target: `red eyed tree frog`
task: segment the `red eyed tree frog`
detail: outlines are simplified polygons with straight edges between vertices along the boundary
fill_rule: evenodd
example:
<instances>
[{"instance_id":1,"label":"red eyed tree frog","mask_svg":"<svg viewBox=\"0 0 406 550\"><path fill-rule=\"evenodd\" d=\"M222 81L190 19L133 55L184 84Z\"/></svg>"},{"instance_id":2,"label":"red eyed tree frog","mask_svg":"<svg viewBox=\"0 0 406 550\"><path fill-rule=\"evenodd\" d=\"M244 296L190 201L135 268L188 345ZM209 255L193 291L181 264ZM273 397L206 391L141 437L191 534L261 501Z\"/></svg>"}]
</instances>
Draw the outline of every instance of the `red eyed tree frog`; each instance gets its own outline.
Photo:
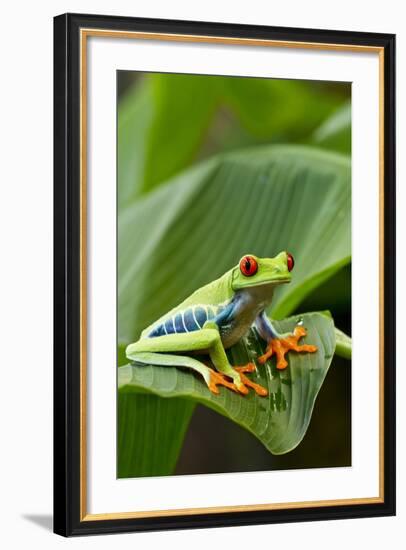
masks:
<instances>
[{"instance_id":1,"label":"red eyed tree frog","mask_svg":"<svg viewBox=\"0 0 406 550\"><path fill-rule=\"evenodd\" d=\"M291 350L298 352L316 352L318 347L311 345L298 345L299 339L307 334L303 326L296 326L293 333L279 335L266 315L265 310L271 303L275 287L291 281L291 272L294 266L294 260L291 254L284 251L273 258L259 258L251 254L244 255L238 264L218 279L197 290L179 305L170 311L144 330L139 340L125 348L128 359L144 364L190 368L202 375L211 393L219 394L218 385L222 385L240 394L247 394L251 386L259 396L267 396L267 390L249 379L245 373L252 372L257 368L253 363L237 367L231 366L225 351L247 334L250 328L254 323L259 334L267 343L266 353L258 358L259 363L263 363L275 353L277 369L285 369L288 364L284 355ZM208 355L216 371L190 355Z\"/></svg>"}]
</instances>

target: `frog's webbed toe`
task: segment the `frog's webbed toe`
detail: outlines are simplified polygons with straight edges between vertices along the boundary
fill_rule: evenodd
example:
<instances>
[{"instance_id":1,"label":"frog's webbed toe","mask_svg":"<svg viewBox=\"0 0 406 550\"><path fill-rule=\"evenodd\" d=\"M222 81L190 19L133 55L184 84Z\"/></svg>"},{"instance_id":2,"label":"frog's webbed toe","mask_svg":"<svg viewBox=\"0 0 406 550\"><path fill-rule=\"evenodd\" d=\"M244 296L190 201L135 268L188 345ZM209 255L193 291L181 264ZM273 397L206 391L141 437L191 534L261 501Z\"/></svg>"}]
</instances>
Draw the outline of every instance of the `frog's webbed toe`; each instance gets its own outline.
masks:
<instances>
[{"instance_id":1,"label":"frog's webbed toe","mask_svg":"<svg viewBox=\"0 0 406 550\"><path fill-rule=\"evenodd\" d=\"M299 325L295 327L293 334L282 338L275 338L270 340L265 353L258 358L258 361L262 364L266 362L274 353L276 357L276 365L277 369L282 370L288 366L288 363L285 358L285 354L290 351L314 353L318 350L317 346L305 344L301 345L297 342L308 333L303 326Z\"/></svg>"}]
</instances>

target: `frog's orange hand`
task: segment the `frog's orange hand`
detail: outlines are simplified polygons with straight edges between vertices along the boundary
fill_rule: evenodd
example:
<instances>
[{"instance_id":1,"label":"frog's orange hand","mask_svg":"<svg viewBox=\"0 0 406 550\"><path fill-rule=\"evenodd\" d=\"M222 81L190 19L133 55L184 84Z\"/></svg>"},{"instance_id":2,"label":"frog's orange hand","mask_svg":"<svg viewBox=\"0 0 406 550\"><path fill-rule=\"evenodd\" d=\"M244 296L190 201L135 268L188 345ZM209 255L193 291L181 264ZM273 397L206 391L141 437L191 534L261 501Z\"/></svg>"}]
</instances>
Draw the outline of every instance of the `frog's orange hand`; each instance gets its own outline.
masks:
<instances>
[{"instance_id":1,"label":"frog's orange hand","mask_svg":"<svg viewBox=\"0 0 406 550\"><path fill-rule=\"evenodd\" d=\"M264 354L257 359L261 364L265 363L274 353L276 356L276 365L277 369L282 370L286 368L288 364L285 358L286 353L291 350L298 352L306 352L313 353L318 350L317 346L305 344L301 345L298 344L299 339L306 335L307 333L306 329L302 326L296 326L292 336L278 339L276 338L269 341L265 354Z\"/></svg>"}]
</instances>

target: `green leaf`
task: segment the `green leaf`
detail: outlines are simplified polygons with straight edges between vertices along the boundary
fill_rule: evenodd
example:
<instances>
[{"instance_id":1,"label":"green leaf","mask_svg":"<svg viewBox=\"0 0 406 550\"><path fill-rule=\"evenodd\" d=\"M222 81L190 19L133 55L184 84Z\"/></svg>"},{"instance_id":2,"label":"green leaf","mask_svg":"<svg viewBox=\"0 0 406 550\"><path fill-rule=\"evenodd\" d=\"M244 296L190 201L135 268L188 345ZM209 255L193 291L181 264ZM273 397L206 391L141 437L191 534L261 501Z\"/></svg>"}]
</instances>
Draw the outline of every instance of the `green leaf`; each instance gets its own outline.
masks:
<instances>
[{"instance_id":1,"label":"green leaf","mask_svg":"<svg viewBox=\"0 0 406 550\"><path fill-rule=\"evenodd\" d=\"M314 131L313 138L313 142L318 145L344 153L351 154L351 102L348 101L341 106Z\"/></svg>"},{"instance_id":2,"label":"green leaf","mask_svg":"<svg viewBox=\"0 0 406 550\"><path fill-rule=\"evenodd\" d=\"M261 257L272 257L282 250L288 250L296 258L292 283L276 290L272 307L272 317L281 318L291 313L306 296L349 262L351 253L350 164L346 157L306 147L288 146L272 146L220 155L189 170L139 200L120 214L118 229L118 342L124 345L136 340L143 329L203 285L213 280L235 265L244 253L253 253Z\"/></svg>"},{"instance_id":3,"label":"green leaf","mask_svg":"<svg viewBox=\"0 0 406 550\"><path fill-rule=\"evenodd\" d=\"M337 105L337 98L309 82L297 80L289 80L253 78L230 78L224 79L225 95L225 101L232 107L247 130L261 140L278 139L285 142L302 139L319 126L326 117L330 115Z\"/></svg>"},{"instance_id":4,"label":"green leaf","mask_svg":"<svg viewBox=\"0 0 406 550\"><path fill-rule=\"evenodd\" d=\"M336 347L335 352L340 356L346 359L351 359L352 355L352 339L342 331L336 327Z\"/></svg>"},{"instance_id":5,"label":"green leaf","mask_svg":"<svg viewBox=\"0 0 406 550\"><path fill-rule=\"evenodd\" d=\"M128 205L140 194L147 192L190 165L198 158L206 158L213 153L259 143L303 141L310 134L331 114L342 101L341 97L325 86L321 87L313 82L257 78L170 74L144 74L118 104L118 156L119 208ZM340 90L348 84L341 83Z\"/></svg>"},{"instance_id":6,"label":"green leaf","mask_svg":"<svg viewBox=\"0 0 406 550\"><path fill-rule=\"evenodd\" d=\"M140 190L140 182L144 182L145 168L145 158L147 154L147 139L154 117L154 106L151 100L152 88L151 84L147 79L131 88L119 103L118 110L118 130L117 134L118 144L117 150L118 174L118 204L119 210L134 201Z\"/></svg>"},{"instance_id":7,"label":"green leaf","mask_svg":"<svg viewBox=\"0 0 406 550\"><path fill-rule=\"evenodd\" d=\"M276 322L276 328L281 332L290 332L301 319L308 332L303 341L318 346L318 351L312 354L290 352L287 357L290 364L285 370L277 371L273 357L264 365L259 365L256 375L249 375L258 383L266 387L270 391L268 397L259 397L252 390L246 397L221 387L219 396L212 394L200 377L189 371L171 367L127 365L118 369L119 394L130 400L134 392L145 391L164 398L180 398L202 403L247 429L260 440L267 449L274 454L284 454L295 448L303 438L308 427L317 395L327 373L334 353L335 343L335 334L333 321L329 316L321 313L313 313ZM228 351L231 364L237 365L253 361L264 351L265 345L253 328L248 337ZM134 444L134 439L140 444L140 434L135 435L132 426L137 426L139 431L147 429L134 420L129 424L130 428L120 425L120 432L123 440L127 441L132 451L128 451L125 445L122 452L128 454L135 453L137 448ZM157 423L150 416L146 425L152 430L156 429ZM168 425L168 420L159 415L159 420ZM161 402L172 401L163 398ZM142 454L142 444L138 451ZM119 464L122 458L119 452Z\"/></svg>"},{"instance_id":8,"label":"green leaf","mask_svg":"<svg viewBox=\"0 0 406 550\"><path fill-rule=\"evenodd\" d=\"M301 312L322 310L327 308L331 311L337 325L337 320L336 316L342 315L349 311L351 307L351 264L348 264L340 270L333 276L321 285L312 293L305 298L301 303L299 308Z\"/></svg>"},{"instance_id":9,"label":"green leaf","mask_svg":"<svg viewBox=\"0 0 406 550\"><path fill-rule=\"evenodd\" d=\"M124 97L118 104L118 187L119 209L128 205L139 195L152 189L160 183L188 165L193 161L212 117L218 95L217 91L218 80L196 75L159 74L150 74L143 77Z\"/></svg>"},{"instance_id":10,"label":"green leaf","mask_svg":"<svg viewBox=\"0 0 406 550\"><path fill-rule=\"evenodd\" d=\"M196 75L166 74L156 74L150 76L152 88L152 99L154 106L154 117L147 140L145 155L145 172L141 192L148 191L193 162L197 150L214 112L217 99L217 79Z\"/></svg>"},{"instance_id":11,"label":"green leaf","mask_svg":"<svg viewBox=\"0 0 406 550\"><path fill-rule=\"evenodd\" d=\"M195 407L194 401L182 399L162 399L157 396L149 394L136 394L119 391L118 396L118 438L117 461L117 477L121 478L166 475L173 473L186 430ZM119 377L125 372L119 369ZM138 391L133 386L132 391Z\"/></svg>"}]
</instances>

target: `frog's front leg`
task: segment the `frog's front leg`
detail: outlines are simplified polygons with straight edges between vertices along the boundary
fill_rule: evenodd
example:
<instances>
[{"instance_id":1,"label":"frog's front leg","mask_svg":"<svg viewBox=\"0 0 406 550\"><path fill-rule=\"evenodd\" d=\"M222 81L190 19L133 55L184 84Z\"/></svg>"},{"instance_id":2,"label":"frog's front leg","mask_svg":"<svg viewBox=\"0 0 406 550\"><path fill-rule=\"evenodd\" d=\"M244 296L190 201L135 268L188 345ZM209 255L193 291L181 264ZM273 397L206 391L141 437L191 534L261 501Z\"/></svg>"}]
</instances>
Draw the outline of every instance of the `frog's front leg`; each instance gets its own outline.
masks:
<instances>
[{"instance_id":1,"label":"frog's front leg","mask_svg":"<svg viewBox=\"0 0 406 550\"><path fill-rule=\"evenodd\" d=\"M281 370L286 368L288 364L285 358L285 354L291 350L298 352L306 352L313 353L317 351L317 346L305 344L301 345L297 342L308 333L302 325L297 325L292 333L281 334L276 331L271 322L263 311L258 316L255 323L260 336L268 343L267 348L265 353L257 359L263 365L274 353L276 356L276 367Z\"/></svg>"},{"instance_id":2,"label":"frog's front leg","mask_svg":"<svg viewBox=\"0 0 406 550\"><path fill-rule=\"evenodd\" d=\"M254 383L244 384L245 375L232 368L228 361L220 336L217 326L208 322L199 330L187 333L180 333L154 337L145 337L127 347L126 354L129 359L146 364L169 366L177 366L191 368L202 375L211 392L218 394L217 385L223 385L238 393L248 394L247 384L253 387L257 392L261 392ZM211 369L193 357L181 355L181 352L199 352L208 353L217 371ZM266 391L263 387L261 395L266 395Z\"/></svg>"}]
</instances>

